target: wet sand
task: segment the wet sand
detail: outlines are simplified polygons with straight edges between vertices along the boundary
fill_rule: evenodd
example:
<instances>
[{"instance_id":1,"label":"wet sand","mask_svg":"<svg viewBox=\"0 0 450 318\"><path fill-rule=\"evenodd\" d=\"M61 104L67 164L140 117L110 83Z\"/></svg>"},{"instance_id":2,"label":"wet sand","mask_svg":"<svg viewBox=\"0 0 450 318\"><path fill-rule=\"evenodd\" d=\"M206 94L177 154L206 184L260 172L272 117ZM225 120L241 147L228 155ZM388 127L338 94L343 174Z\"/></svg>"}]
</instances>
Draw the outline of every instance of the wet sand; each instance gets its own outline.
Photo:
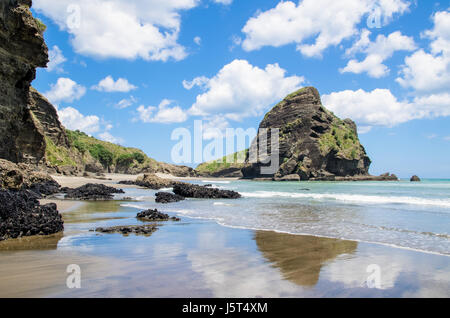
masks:
<instances>
[{"instance_id":1,"label":"wet sand","mask_svg":"<svg viewBox=\"0 0 450 318\"><path fill-rule=\"evenodd\" d=\"M450 297L450 258L446 256L427 254L384 246L351 241L228 228L210 221L191 219L183 216L181 222L169 222L160 224L158 231L149 236L102 234L88 231L96 226L143 224L135 219L137 209L120 206L121 202L108 201L104 202L89 202L63 214L65 222L65 232L51 237L38 237L2 242L0 246L0 297L7 297ZM69 289L66 285L67 274L66 269L69 264L78 264L81 269L81 289ZM366 271L371 263L380 267L380 288L368 288L367 281L370 274Z\"/></svg>"}]
</instances>

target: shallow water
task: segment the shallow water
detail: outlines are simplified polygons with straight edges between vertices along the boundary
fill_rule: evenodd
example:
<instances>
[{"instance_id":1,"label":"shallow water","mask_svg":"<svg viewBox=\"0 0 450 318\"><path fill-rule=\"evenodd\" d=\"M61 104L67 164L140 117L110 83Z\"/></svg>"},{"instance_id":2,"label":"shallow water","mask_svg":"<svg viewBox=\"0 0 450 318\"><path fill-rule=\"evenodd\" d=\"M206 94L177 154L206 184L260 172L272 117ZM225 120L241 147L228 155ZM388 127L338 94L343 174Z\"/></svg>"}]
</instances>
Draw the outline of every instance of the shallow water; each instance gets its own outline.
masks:
<instances>
[{"instance_id":1,"label":"shallow water","mask_svg":"<svg viewBox=\"0 0 450 318\"><path fill-rule=\"evenodd\" d=\"M177 211L188 216L215 220L221 224L234 227L259 230L271 230L285 233L302 234L377 243L427 252L450 255L450 180L425 180L421 183L401 182L318 182L284 183L241 181L234 181L227 184L219 184L204 179L204 183L212 183L219 187L236 190L243 194L243 199L232 201L221 200L217 201L191 200L177 206Z\"/></svg>"},{"instance_id":2,"label":"shallow water","mask_svg":"<svg viewBox=\"0 0 450 318\"><path fill-rule=\"evenodd\" d=\"M433 192L436 199L446 201L444 195L436 195L439 191L443 193L450 184L446 181L423 183L417 186L409 183L275 183L240 181L216 183L204 180L217 186L244 192L244 198L237 200L191 200L165 205L154 203L154 190L126 188L123 197L134 197L136 201L90 202L64 214L65 233L48 237L13 240L0 243L0 297L290 297L450 297L450 257L442 254L448 253L448 211L447 207L414 204L351 202L330 198L342 195L409 197L432 199L428 192ZM96 227L143 224L134 217L144 206L182 217L182 221L159 223L159 230L149 236L102 234L89 231ZM68 264L78 264L81 268L81 289L69 289L66 285L66 269ZM379 288L367 288L370 273L368 266L373 264L380 270ZM262 229L312 234L316 236L292 235ZM361 241L337 239L348 236ZM403 246L410 249L390 247L382 244ZM363 243L378 240L383 244ZM422 248L426 253L409 250ZM311 196L296 196L304 193Z\"/></svg>"}]
</instances>

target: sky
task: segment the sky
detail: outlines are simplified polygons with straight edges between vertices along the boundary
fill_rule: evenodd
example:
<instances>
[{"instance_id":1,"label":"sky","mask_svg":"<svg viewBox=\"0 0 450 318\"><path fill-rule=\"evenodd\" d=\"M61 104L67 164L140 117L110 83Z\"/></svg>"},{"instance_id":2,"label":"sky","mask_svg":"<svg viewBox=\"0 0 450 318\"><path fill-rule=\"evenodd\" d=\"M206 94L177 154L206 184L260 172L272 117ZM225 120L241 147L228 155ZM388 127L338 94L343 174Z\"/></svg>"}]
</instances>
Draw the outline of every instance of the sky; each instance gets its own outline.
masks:
<instances>
[{"instance_id":1,"label":"sky","mask_svg":"<svg viewBox=\"0 0 450 318\"><path fill-rule=\"evenodd\" d=\"M56 106L61 121L68 129L78 129L100 139L142 149L150 156L160 161L173 162L171 151L178 141L171 138L173 131L185 127L194 133L194 121L202 120L204 145L225 128L257 128L265 113L288 94L304 86L314 86L320 91L323 104L341 118L351 118L357 123L360 139L373 163L370 172L376 175L389 171L403 178L416 174L424 178L450 178L450 5L447 1L403 0L311 0L293 1L241 0L34 0L32 12L48 26L44 36L49 49L50 62L47 69L39 69L33 85ZM193 161L185 164L196 166Z\"/></svg>"}]
</instances>

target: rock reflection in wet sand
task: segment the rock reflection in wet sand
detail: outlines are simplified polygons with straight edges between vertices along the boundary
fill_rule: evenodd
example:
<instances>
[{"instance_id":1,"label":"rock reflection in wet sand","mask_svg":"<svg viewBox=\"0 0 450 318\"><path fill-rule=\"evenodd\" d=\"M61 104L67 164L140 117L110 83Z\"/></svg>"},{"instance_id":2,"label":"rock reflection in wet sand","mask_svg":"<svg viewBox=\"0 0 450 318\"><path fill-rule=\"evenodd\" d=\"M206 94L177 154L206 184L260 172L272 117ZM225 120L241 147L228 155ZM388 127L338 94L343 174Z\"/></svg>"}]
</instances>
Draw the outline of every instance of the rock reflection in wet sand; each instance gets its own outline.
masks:
<instances>
[{"instance_id":1,"label":"rock reflection in wet sand","mask_svg":"<svg viewBox=\"0 0 450 318\"><path fill-rule=\"evenodd\" d=\"M345 254L352 254L357 250L358 242L334 239L278 233L269 231L256 231L254 236L258 249L267 260L275 267L279 269L284 278L298 285L305 287L312 287L316 285L319 279L322 267L328 262L334 260L337 256Z\"/></svg>"}]
</instances>

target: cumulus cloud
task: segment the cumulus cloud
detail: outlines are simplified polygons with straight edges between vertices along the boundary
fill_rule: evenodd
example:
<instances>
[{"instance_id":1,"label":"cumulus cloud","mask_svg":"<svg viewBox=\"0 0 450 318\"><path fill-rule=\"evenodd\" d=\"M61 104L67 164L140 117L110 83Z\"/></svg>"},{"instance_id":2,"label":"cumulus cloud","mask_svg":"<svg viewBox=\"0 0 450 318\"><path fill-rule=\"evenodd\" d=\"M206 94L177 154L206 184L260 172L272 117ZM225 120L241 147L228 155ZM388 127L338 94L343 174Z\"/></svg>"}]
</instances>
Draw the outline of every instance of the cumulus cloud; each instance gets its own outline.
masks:
<instances>
[{"instance_id":1,"label":"cumulus cloud","mask_svg":"<svg viewBox=\"0 0 450 318\"><path fill-rule=\"evenodd\" d=\"M47 65L47 71L50 72L55 71L59 73L61 73L64 71L62 67L62 64L67 61L59 47L55 45L52 48L49 52L49 62Z\"/></svg>"},{"instance_id":2,"label":"cumulus cloud","mask_svg":"<svg viewBox=\"0 0 450 318\"><path fill-rule=\"evenodd\" d=\"M197 77L192 81L183 83L184 87L188 89L198 86L206 91L196 97L196 101L189 110L189 114L200 116L222 116L229 119L238 121L245 117L260 115L264 111L274 103L285 97L286 95L299 88L304 81L304 77L294 76L286 77L286 71L277 64L269 64L264 69L251 65L247 60L236 60L226 65L213 78Z\"/></svg>"},{"instance_id":3,"label":"cumulus cloud","mask_svg":"<svg viewBox=\"0 0 450 318\"><path fill-rule=\"evenodd\" d=\"M376 89L369 92L360 89L356 91L348 90L337 92L322 96L323 104L342 118L350 118L354 120L359 124L363 125L365 130L369 129L373 126L384 126L391 127L415 119L443 117L450 116L450 94L446 93L414 98L412 101L403 100L399 100L387 89Z\"/></svg>"},{"instance_id":4,"label":"cumulus cloud","mask_svg":"<svg viewBox=\"0 0 450 318\"><path fill-rule=\"evenodd\" d=\"M67 107L62 109L58 109L58 115L61 122L63 126L71 130L79 130L89 134L97 133L100 129L100 118L94 115L86 116L82 114L76 109L72 107Z\"/></svg>"},{"instance_id":5,"label":"cumulus cloud","mask_svg":"<svg viewBox=\"0 0 450 318\"><path fill-rule=\"evenodd\" d=\"M389 74L389 68L382 63L392 56L397 51L414 51L416 48L413 38L403 35L398 31L392 33L386 37L385 35L378 35L374 43L369 40L370 32L367 30L362 30L361 37L352 47L347 50L347 55L353 55L357 53L365 53L366 57L364 60L360 61L353 59L349 61L346 67L339 69L341 73L349 72L359 74L365 72L371 77L378 78L385 76Z\"/></svg>"},{"instance_id":6,"label":"cumulus cloud","mask_svg":"<svg viewBox=\"0 0 450 318\"><path fill-rule=\"evenodd\" d=\"M405 58L405 63L401 71L400 75L396 80L400 85L406 88L412 88L420 93L436 93L448 91L450 83L450 10L435 13L433 17L434 25L434 29L424 32L423 36L431 40L430 49L430 54L422 49Z\"/></svg>"},{"instance_id":7,"label":"cumulus cloud","mask_svg":"<svg viewBox=\"0 0 450 318\"><path fill-rule=\"evenodd\" d=\"M164 99L158 107L150 106L146 107L143 105L139 106L137 110L138 114L138 119L145 123L165 123L163 124L180 123L186 121L188 117L185 111L178 106L169 107L173 102L169 100Z\"/></svg>"},{"instance_id":8,"label":"cumulus cloud","mask_svg":"<svg viewBox=\"0 0 450 318\"><path fill-rule=\"evenodd\" d=\"M118 78L116 82L112 77L113 76L107 76L107 77L103 79L96 85L92 87L92 89L103 92L129 92L129 91L137 89L137 87L129 83L127 79L122 78Z\"/></svg>"},{"instance_id":9,"label":"cumulus cloud","mask_svg":"<svg viewBox=\"0 0 450 318\"><path fill-rule=\"evenodd\" d=\"M307 57L320 56L326 48L337 45L358 33L357 27L364 18L377 10L386 25L395 14L402 14L408 9L410 2L405 0L342 0L338 1L332 0L302 0L297 5L291 1L282 1L274 8L260 13L248 20L242 31L246 36L242 44L243 48L248 51L257 50L264 46L272 46L277 47L292 43L297 44L297 50ZM314 44L307 44L313 39Z\"/></svg>"},{"instance_id":10,"label":"cumulus cloud","mask_svg":"<svg viewBox=\"0 0 450 318\"><path fill-rule=\"evenodd\" d=\"M75 2L71 0L35 0L32 5L35 10L53 20L61 29L71 34L71 43L76 53L103 58L117 58L132 59L141 58L145 60L165 61L169 59L180 60L186 57L185 48L177 43L181 21L180 12L196 7L201 0L136 0L132 1L122 0L107 1L99 0L80 0Z\"/></svg>"},{"instance_id":11,"label":"cumulus cloud","mask_svg":"<svg viewBox=\"0 0 450 318\"><path fill-rule=\"evenodd\" d=\"M72 102L79 99L86 94L86 88L83 86L78 84L74 81L69 78L59 78L56 84L52 84L50 90L44 94L51 102L55 103L62 102Z\"/></svg>"}]
</instances>

